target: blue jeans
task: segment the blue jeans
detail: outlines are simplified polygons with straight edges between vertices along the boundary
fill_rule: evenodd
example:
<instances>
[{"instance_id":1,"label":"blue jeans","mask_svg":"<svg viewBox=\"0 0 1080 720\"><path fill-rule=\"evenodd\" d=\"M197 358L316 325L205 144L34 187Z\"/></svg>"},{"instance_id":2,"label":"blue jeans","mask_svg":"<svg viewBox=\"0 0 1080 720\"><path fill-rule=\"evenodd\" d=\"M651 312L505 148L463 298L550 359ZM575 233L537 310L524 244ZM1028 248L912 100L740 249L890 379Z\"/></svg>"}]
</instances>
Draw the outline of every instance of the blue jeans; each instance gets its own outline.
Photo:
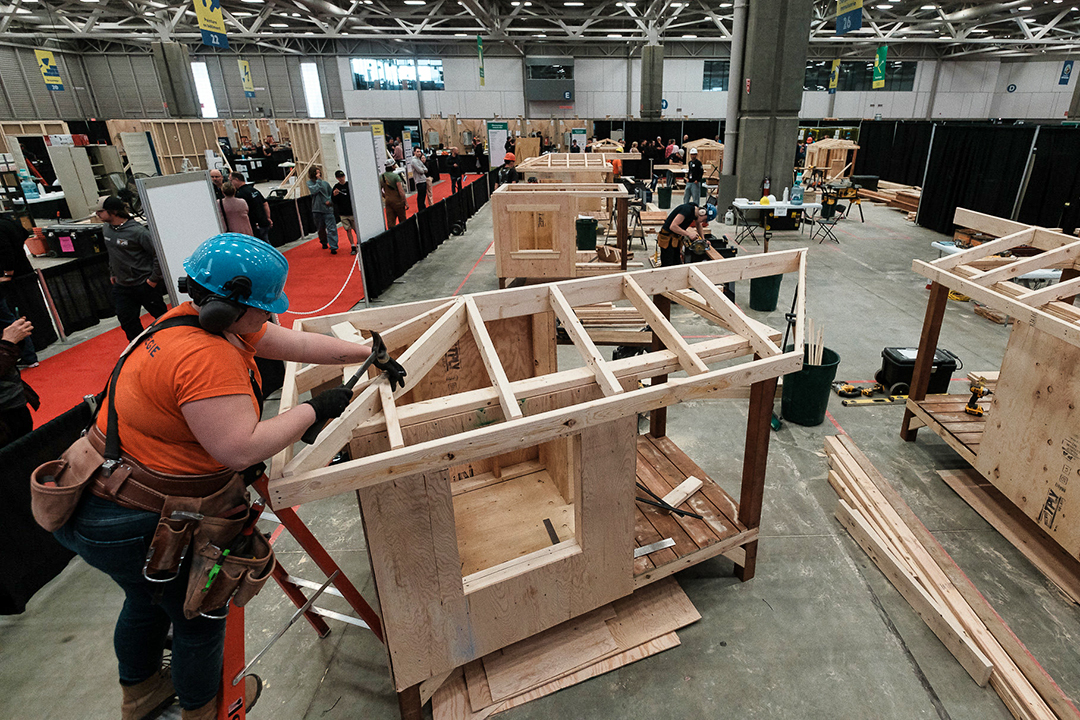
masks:
<instances>
[{"instance_id":1,"label":"blue jeans","mask_svg":"<svg viewBox=\"0 0 1080 720\"><path fill-rule=\"evenodd\" d=\"M338 247L339 238L338 240L337 224L332 210L325 212L313 210L312 215L317 234L324 246L328 243L330 249L336 251Z\"/></svg>"},{"instance_id":2,"label":"blue jeans","mask_svg":"<svg viewBox=\"0 0 1080 720\"><path fill-rule=\"evenodd\" d=\"M686 187L684 192L683 203L687 203L692 202L696 205L700 205L701 185L700 181L695 182L687 182Z\"/></svg>"},{"instance_id":3,"label":"blue jeans","mask_svg":"<svg viewBox=\"0 0 1080 720\"><path fill-rule=\"evenodd\" d=\"M124 590L126 598L114 631L114 650L119 663L119 679L123 685L133 685L150 678L161 668L168 627L173 626L172 677L180 706L188 710L200 708L215 699L221 682L226 621L198 617L188 621L183 613L189 561L185 561L178 578L168 583L150 583L142 577L142 568L159 516L149 512L125 508L87 493L87 497L67 524L54 533L61 544L80 555L88 564L106 573Z\"/></svg>"}]
</instances>

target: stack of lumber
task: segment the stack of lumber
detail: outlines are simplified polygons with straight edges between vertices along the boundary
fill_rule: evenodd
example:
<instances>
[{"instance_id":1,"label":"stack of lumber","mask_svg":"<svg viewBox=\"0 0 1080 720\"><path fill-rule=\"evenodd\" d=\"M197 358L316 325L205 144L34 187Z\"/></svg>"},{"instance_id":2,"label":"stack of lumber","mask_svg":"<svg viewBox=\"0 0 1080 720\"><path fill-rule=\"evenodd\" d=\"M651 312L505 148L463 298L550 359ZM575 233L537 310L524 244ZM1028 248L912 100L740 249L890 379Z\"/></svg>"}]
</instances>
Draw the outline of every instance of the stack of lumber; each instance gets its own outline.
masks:
<instances>
[{"instance_id":1,"label":"stack of lumber","mask_svg":"<svg viewBox=\"0 0 1080 720\"><path fill-rule=\"evenodd\" d=\"M826 438L825 445L830 467L829 481L840 497L835 515L861 547L980 686L990 683L1014 718L1054 720L1080 719L1080 713L1032 656L896 492L846 434Z\"/></svg>"},{"instance_id":2,"label":"stack of lumber","mask_svg":"<svg viewBox=\"0 0 1080 720\"><path fill-rule=\"evenodd\" d=\"M885 181L879 181L877 191L872 191L864 189L859 190L860 197L885 204L889 207L909 213L917 212L921 196L921 188Z\"/></svg>"},{"instance_id":3,"label":"stack of lumber","mask_svg":"<svg viewBox=\"0 0 1080 720\"><path fill-rule=\"evenodd\" d=\"M635 307L620 307L612 303L601 303L574 308L578 318L585 327L610 327L619 326L642 327L647 324L640 312Z\"/></svg>"},{"instance_id":4,"label":"stack of lumber","mask_svg":"<svg viewBox=\"0 0 1080 720\"><path fill-rule=\"evenodd\" d=\"M432 695L433 720L479 720L550 694L679 645L680 641L675 631L700 619L700 615L672 577L639 589L629 596L489 655L453 672Z\"/></svg>"}]
</instances>

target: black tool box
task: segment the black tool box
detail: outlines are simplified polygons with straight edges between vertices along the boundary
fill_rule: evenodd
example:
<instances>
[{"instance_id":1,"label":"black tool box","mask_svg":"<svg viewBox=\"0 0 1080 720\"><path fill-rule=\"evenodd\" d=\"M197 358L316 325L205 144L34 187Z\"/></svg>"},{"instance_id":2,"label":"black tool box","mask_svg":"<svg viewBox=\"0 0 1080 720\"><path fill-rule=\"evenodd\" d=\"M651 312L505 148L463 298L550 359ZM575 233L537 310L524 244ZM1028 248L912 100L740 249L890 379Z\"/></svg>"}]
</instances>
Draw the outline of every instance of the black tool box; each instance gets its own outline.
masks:
<instances>
[{"instance_id":1,"label":"black tool box","mask_svg":"<svg viewBox=\"0 0 1080 720\"><path fill-rule=\"evenodd\" d=\"M889 394L908 394L913 375L918 348L887 347L882 350L882 367L875 375L875 380L883 386ZM939 347L935 353L927 394L938 394L947 393L953 373L964 366L956 355L945 349Z\"/></svg>"},{"instance_id":2,"label":"black tool box","mask_svg":"<svg viewBox=\"0 0 1080 720\"><path fill-rule=\"evenodd\" d=\"M106 248L103 236L103 226L99 224L56 224L43 229L49 257L83 258L106 252Z\"/></svg>"}]
</instances>

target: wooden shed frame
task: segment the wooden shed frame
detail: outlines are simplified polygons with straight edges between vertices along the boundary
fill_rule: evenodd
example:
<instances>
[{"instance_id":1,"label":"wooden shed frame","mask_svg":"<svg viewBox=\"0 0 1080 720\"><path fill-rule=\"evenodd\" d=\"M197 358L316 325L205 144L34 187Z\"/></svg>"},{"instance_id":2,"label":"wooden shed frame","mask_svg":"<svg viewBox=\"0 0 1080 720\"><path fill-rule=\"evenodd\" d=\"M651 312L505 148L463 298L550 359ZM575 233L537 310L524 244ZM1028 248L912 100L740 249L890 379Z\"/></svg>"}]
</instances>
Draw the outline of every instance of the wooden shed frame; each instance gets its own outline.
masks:
<instances>
[{"instance_id":1,"label":"wooden shed frame","mask_svg":"<svg viewBox=\"0 0 1080 720\"><path fill-rule=\"evenodd\" d=\"M1080 549L1080 537L1053 517L1065 496L1071 469L1061 470L1063 453L1068 467L1075 466L1078 419L1075 361L1080 357L1080 310L1071 303L1080 290L1080 238L960 208L956 210L953 222L999 238L931 262L915 260L912 269L932 281L912 382L901 429L901 438L914 442L919 427L929 427L1033 520L1040 521L1048 533L1074 557ZM993 395L979 404L990 413L981 417L966 414L963 409L970 395L926 395L950 289L1014 318L1014 324ZM1060 283L1032 290L1009 280L1039 269L1062 269ZM1020 246L1038 249L1038 254L997 255ZM1051 493L1056 504L1047 522L1042 507Z\"/></svg>"},{"instance_id":2,"label":"wooden shed frame","mask_svg":"<svg viewBox=\"0 0 1080 720\"><path fill-rule=\"evenodd\" d=\"M725 282L792 272L799 276L794 345L803 345L806 250L797 250L419 302L298 321L301 331L330 333L359 342L369 331L378 331L409 372L404 387L392 392L383 374L358 383L352 404L309 446L273 458L267 495L272 507L288 507L355 490L358 494L392 675L404 718L420 718L420 684L497 650L601 606L682 569L723 553L732 557L742 581L754 576L772 408L778 377L802 367L802 352L782 352L779 333L746 316L717 286ZM666 437L666 407L685 400L723 396L744 397L749 389L749 413L738 503ZM606 362L581 326L575 307L628 299L648 320L655 336L651 353ZM494 511L500 490L518 492L548 492L540 506L513 507L509 533L554 517L538 545L505 555L499 530L508 516ZM635 479L663 495L693 474L705 483L688 505L703 518L678 517L635 503ZM481 380L457 393L445 382L439 395L405 402L431 372L438 381L463 356L466 339L476 344ZM351 368L287 365L280 410L295 406L303 393L338 383ZM669 321L672 300L731 332L690 343ZM556 317L572 338L586 365L559 371L555 354ZM471 568L473 539L504 553L494 563ZM635 559L633 550L667 536L677 545ZM507 362L507 348L528 348L528 363ZM639 436L637 414L650 411L650 433ZM514 464L496 461L532 449L540 454ZM347 445L354 459L327 465ZM521 323L528 330L508 339L507 324ZM507 378L510 366L520 379Z\"/></svg>"},{"instance_id":3,"label":"wooden shed frame","mask_svg":"<svg viewBox=\"0 0 1080 720\"><path fill-rule=\"evenodd\" d=\"M629 193L623 185L607 183L526 183L501 185L491 196L494 231L496 271L501 289L513 278L555 280L627 271L628 211ZM614 215L617 247L620 251L620 263L595 263L596 251L578 251L576 243L576 220L581 214L597 214Z\"/></svg>"}]
</instances>

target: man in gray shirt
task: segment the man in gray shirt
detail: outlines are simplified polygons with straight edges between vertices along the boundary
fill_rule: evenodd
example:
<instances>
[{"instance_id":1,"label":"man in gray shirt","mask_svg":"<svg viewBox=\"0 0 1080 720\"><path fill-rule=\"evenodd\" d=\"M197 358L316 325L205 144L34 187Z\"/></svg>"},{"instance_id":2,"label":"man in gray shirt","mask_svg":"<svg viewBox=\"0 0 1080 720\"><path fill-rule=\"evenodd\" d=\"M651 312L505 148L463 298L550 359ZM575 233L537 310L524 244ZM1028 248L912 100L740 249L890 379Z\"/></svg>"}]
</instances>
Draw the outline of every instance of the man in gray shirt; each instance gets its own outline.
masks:
<instances>
[{"instance_id":1,"label":"man in gray shirt","mask_svg":"<svg viewBox=\"0 0 1080 720\"><path fill-rule=\"evenodd\" d=\"M123 202L116 196L109 196L102 201L96 214L104 223L104 239L109 259L112 294L118 320L129 341L137 337L144 330L140 318L143 307L157 319L168 310L162 296L162 274L150 233L146 227L132 219Z\"/></svg>"},{"instance_id":2,"label":"man in gray shirt","mask_svg":"<svg viewBox=\"0 0 1080 720\"><path fill-rule=\"evenodd\" d=\"M428 175L428 170L423 159L423 151L419 148L415 148L413 157L407 162L407 168L411 171L416 187L416 195L418 211L426 208L430 199L430 187Z\"/></svg>"}]
</instances>

